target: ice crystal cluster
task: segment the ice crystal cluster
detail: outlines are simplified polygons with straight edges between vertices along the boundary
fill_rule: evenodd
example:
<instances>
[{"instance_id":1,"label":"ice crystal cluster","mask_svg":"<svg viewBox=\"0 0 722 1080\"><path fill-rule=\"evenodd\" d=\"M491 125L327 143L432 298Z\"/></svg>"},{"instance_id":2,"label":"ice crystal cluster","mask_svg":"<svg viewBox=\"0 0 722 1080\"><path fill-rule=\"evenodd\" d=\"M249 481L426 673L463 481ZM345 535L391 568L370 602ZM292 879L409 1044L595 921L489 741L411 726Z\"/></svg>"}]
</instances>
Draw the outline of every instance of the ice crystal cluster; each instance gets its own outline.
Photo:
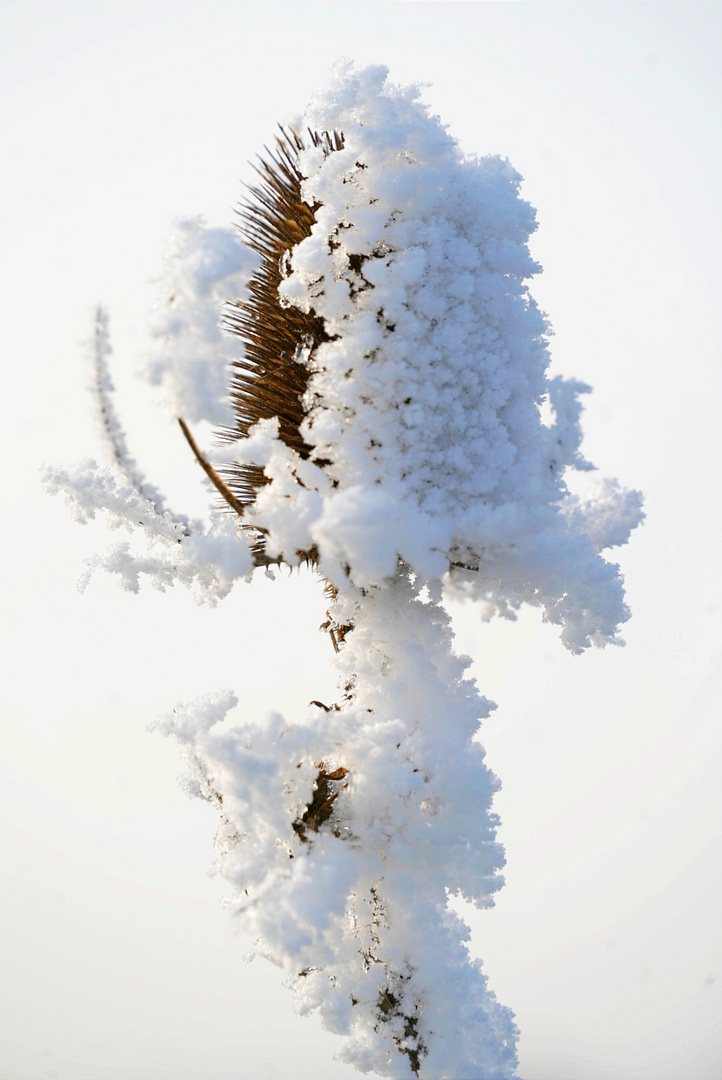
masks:
<instances>
[{"instance_id":1,"label":"ice crystal cluster","mask_svg":"<svg viewBox=\"0 0 722 1080\"><path fill-rule=\"evenodd\" d=\"M218 868L233 886L233 904L263 954L286 969L302 1012L318 1008L327 1027L343 1036L338 1056L362 1070L385 1076L456 1080L498 1080L516 1076L516 1024L466 950L467 928L447 907L450 894L487 907L502 883L503 855L490 802L498 785L474 736L492 707L465 673L468 661L455 656L443 595L459 591L477 602L482 616L512 616L523 603L539 606L572 652L618 640L619 625L628 617L619 570L600 553L625 541L642 518L640 497L609 480L590 485L584 497L569 490L570 474L593 469L580 454L581 382L548 377L547 321L527 291L537 270L527 245L536 217L519 193L521 178L505 159L467 157L413 88L397 88L380 66L359 70L344 62L311 102L303 129L286 138L251 217L250 254L239 247L231 231L187 223L179 229L169 267L168 305L156 317L158 343L149 371L173 409L225 424L226 480L239 517L221 514L210 527L171 515L142 486L112 416L104 368L97 378L117 474L103 474L94 463L46 473L51 490L63 489L81 521L105 508L113 525L143 523L153 551L133 555L126 543L100 559L132 589L144 572L162 589L175 577L212 600L260 564L312 562L326 582L329 609L323 627L334 641L338 701L300 703L297 716L253 718L231 730L222 721L236 702L230 693L179 707L157 726L182 744L189 766L187 789L219 807ZM218 337L218 297L230 289L226 324L244 327L240 343ZM233 428L224 396L229 360L235 370L232 403L244 421ZM273 359L275 330L294 347Z\"/></svg>"}]
</instances>

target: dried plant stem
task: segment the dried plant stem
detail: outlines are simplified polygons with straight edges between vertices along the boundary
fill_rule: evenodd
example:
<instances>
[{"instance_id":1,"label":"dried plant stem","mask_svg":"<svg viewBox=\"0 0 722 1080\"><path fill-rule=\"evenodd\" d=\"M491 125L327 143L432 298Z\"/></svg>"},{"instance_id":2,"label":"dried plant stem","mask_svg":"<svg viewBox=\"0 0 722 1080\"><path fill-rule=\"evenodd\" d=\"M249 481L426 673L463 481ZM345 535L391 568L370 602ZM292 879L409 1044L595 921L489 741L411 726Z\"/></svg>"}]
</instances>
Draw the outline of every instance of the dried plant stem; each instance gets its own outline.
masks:
<instances>
[{"instance_id":1,"label":"dried plant stem","mask_svg":"<svg viewBox=\"0 0 722 1080\"><path fill-rule=\"evenodd\" d=\"M240 517L243 513L243 505L233 494L218 473L202 454L188 426L182 418L177 419L185 438L198 462L218 492L228 504Z\"/></svg>"}]
</instances>

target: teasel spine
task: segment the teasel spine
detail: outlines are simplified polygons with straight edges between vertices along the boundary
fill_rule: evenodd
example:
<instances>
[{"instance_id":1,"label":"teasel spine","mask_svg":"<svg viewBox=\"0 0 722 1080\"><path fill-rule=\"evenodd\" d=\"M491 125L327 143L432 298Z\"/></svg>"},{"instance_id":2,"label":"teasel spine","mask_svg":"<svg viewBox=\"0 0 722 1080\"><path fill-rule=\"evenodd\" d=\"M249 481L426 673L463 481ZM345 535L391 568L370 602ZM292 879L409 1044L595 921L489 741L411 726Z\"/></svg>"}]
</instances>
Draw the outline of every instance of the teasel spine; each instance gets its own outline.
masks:
<instances>
[{"instance_id":1,"label":"teasel spine","mask_svg":"<svg viewBox=\"0 0 722 1080\"><path fill-rule=\"evenodd\" d=\"M308 204L301 196L302 176L298 167L298 156L308 144L321 148L326 155L343 147L343 134L308 130L309 144L294 130L280 126L274 151L267 149L255 167L260 182L249 186L247 200L239 209L240 227L244 243L260 257L260 266L248 284L249 300L226 306L223 325L230 333L241 338L245 355L234 361L230 389L236 426L220 433L222 438L237 440L246 436L253 425L263 419L279 418L279 438L303 459L310 458L312 450L299 431L305 415L304 398L310 374L309 363L317 346L328 339L323 319L312 310L306 312L281 302L278 289L285 275L283 266L294 247L310 235L320 203ZM243 506L251 505L266 480L261 467L240 462L223 470L229 489ZM251 548L259 561L266 561L264 536L258 529ZM298 554L314 562L314 552Z\"/></svg>"},{"instance_id":2,"label":"teasel spine","mask_svg":"<svg viewBox=\"0 0 722 1080\"><path fill-rule=\"evenodd\" d=\"M299 431L305 415L304 401L313 353L320 343L329 340L323 319L312 310L306 312L281 302L278 289L284 277L283 265L295 246L310 235L320 203L308 204L301 196L302 175L298 167L298 155L309 145L320 147L325 155L344 148L343 133L308 130L308 144L295 129L280 126L273 151L267 148L255 167L260 182L248 186L248 196L238 212L243 243L260 257L260 265L247 284L249 300L227 303L221 325L244 343L243 356L233 361L230 394L236 424L217 432L222 442L234 442L248 436L250 430L259 420L278 418L280 439L303 459L310 458L312 450ZM262 467L248 463L234 463L216 471L199 450L185 422L179 419L183 433L202 468L227 504L242 517L244 509L253 503L259 490L267 482ZM257 566L279 561L266 555L264 531L253 525L244 526L252 535L250 547ZM315 563L316 551L295 553L304 561Z\"/></svg>"}]
</instances>

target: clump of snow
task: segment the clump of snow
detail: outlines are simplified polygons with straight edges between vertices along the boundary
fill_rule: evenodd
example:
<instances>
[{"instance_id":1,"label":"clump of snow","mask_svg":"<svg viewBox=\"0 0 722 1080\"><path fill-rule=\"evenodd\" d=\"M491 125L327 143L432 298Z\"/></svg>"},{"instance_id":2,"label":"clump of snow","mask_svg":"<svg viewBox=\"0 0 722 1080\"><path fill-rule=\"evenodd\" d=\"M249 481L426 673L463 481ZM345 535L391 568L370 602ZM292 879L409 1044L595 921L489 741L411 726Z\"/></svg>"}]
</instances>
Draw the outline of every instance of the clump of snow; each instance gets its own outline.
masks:
<instances>
[{"instance_id":1,"label":"clump of snow","mask_svg":"<svg viewBox=\"0 0 722 1080\"><path fill-rule=\"evenodd\" d=\"M580 456L579 394L590 390L583 382L548 378L547 323L528 291L528 281L540 268L530 257L527 240L536 227L534 211L519 195L521 177L505 159L465 157L449 133L418 99L417 91L390 85L385 68L356 69L342 63L330 84L314 98L306 118L314 128L344 132L344 148L328 154L317 146L300 153L303 198L318 207L312 233L290 252L280 292L282 302L322 316L330 340L298 356L311 366L301 434L314 451L307 462L283 444L271 421L263 421L237 444L237 459L263 465L268 480L245 519L266 532L268 551L292 563L315 546L323 574L339 588L349 579L360 586L393 576L399 556L425 579L462 576L461 586L484 602L487 611L510 612L522 601L542 606L546 618L561 625L564 643L574 651L614 640L627 615L619 569L600 558L594 509L571 513L565 471L593 468ZM641 520L639 498L606 487L604 518L623 517L626 530ZM539 405L548 397L556 419L550 429L542 422Z\"/></svg>"},{"instance_id":2,"label":"clump of snow","mask_svg":"<svg viewBox=\"0 0 722 1080\"><path fill-rule=\"evenodd\" d=\"M167 245L160 296L150 324L155 346L147 362L146 375L150 383L161 386L163 403L173 416L179 416L192 423L205 419L216 425L231 425L232 415L228 399L229 371L234 354L232 342L221 332L219 321L223 304L244 297L246 282L256 268L257 256L242 245L238 229L205 227L200 218L177 221Z\"/></svg>"},{"instance_id":3,"label":"clump of snow","mask_svg":"<svg viewBox=\"0 0 722 1080\"><path fill-rule=\"evenodd\" d=\"M336 625L354 625L336 659L343 707L317 702L291 722L278 714L228 730L216 728L237 699L226 692L177 709L154 726L179 740L190 767L185 789L219 806L218 870L233 885L232 905L247 930L260 938L259 951L287 971L301 1012L318 1009L327 1028L343 1036L339 1059L384 1076L411 1077L416 1052L423 1077L514 1077L516 1028L511 1011L497 1002L478 963L471 962L467 951L468 927L448 909L448 895L457 894L487 908L502 884L503 849L496 839L497 818L490 806L499 782L484 763L484 751L473 736L494 705L479 695L466 671L470 660L453 655L449 618L438 602L421 599L421 583L403 570L388 585L363 592L350 588L331 605L330 617ZM320 762L337 780L330 816L315 828L297 829L318 781Z\"/></svg>"}]
</instances>

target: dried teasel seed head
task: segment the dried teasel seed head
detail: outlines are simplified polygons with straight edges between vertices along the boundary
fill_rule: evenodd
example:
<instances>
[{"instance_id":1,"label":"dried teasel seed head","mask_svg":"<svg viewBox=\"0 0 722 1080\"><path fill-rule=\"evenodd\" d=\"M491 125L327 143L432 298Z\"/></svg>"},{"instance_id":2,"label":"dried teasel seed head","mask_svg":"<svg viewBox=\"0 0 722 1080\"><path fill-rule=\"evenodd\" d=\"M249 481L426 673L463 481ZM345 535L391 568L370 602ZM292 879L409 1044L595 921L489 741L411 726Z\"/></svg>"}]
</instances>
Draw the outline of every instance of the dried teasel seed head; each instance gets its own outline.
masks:
<instances>
[{"instance_id":1,"label":"dried teasel seed head","mask_svg":"<svg viewBox=\"0 0 722 1080\"><path fill-rule=\"evenodd\" d=\"M279 287L293 248L310 235L319 204L309 205L302 197L298 156L309 144L321 148L325 155L343 148L343 134L309 131L307 143L298 132L280 126L274 150L267 150L256 167L260 182L249 187L248 198L239 210L240 226L245 244L260 257L260 266L247 285L251 300L227 306L224 318L225 328L244 342L244 356L234 362L231 383L231 401L235 416L235 427L220 433L223 438L233 441L248 435L250 429L260 420L278 418L280 439L304 459L312 452L299 431L304 418L304 397L310 372L308 368L318 344L328 340L323 319L313 312L280 303ZM227 466L223 477L233 499L224 496L234 510L251 504L266 481L261 466L243 463ZM267 564L263 531L250 527L254 534L252 550L257 563ZM313 562L313 551L306 555Z\"/></svg>"}]
</instances>

